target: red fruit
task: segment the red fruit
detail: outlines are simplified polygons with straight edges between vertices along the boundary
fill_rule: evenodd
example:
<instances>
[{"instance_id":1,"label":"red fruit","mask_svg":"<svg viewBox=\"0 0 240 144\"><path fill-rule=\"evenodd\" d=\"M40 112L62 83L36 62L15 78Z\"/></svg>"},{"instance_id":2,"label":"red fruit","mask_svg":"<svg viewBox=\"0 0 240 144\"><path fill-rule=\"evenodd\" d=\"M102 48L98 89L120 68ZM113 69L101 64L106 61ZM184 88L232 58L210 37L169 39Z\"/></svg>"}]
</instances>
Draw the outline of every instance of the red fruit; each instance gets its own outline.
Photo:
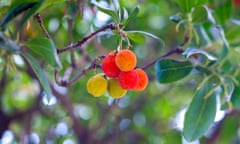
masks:
<instances>
[{"instance_id":1,"label":"red fruit","mask_svg":"<svg viewBox=\"0 0 240 144\"><path fill-rule=\"evenodd\" d=\"M146 73L141 69L139 68L135 70L137 73L139 78L137 86L133 89L135 90L140 91L142 91L147 87L148 83L148 77Z\"/></svg>"},{"instance_id":2,"label":"red fruit","mask_svg":"<svg viewBox=\"0 0 240 144\"><path fill-rule=\"evenodd\" d=\"M137 86L139 78L138 79L138 75L136 71L134 70L130 70L132 71L126 71L128 72L121 71L118 77L118 81L120 85L123 89L129 90L133 89Z\"/></svg>"},{"instance_id":3,"label":"red fruit","mask_svg":"<svg viewBox=\"0 0 240 144\"><path fill-rule=\"evenodd\" d=\"M240 6L240 0L233 0L234 5L236 6Z\"/></svg>"},{"instance_id":4,"label":"red fruit","mask_svg":"<svg viewBox=\"0 0 240 144\"><path fill-rule=\"evenodd\" d=\"M103 60L102 65L102 69L106 76L107 76L111 78L115 78L119 75L120 71L120 70L117 66L115 62L116 54L114 53L110 53L112 54L108 54Z\"/></svg>"}]
</instances>

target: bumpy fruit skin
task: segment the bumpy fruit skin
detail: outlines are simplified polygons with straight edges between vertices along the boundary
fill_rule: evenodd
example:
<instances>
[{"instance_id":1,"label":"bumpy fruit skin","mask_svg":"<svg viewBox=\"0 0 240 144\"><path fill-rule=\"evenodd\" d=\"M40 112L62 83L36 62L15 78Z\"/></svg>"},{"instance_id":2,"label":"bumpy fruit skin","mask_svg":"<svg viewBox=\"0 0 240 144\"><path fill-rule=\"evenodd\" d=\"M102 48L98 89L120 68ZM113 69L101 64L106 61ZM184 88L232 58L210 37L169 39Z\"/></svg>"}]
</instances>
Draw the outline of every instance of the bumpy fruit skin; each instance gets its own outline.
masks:
<instances>
[{"instance_id":1,"label":"bumpy fruit skin","mask_svg":"<svg viewBox=\"0 0 240 144\"><path fill-rule=\"evenodd\" d=\"M117 53L115 61L116 61L116 64L121 71L129 71L134 69L136 65L137 61L136 55L131 51L127 49L123 49L125 50L122 50Z\"/></svg>"},{"instance_id":2,"label":"bumpy fruit skin","mask_svg":"<svg viewBox=\"0 0 240 144\"><path fill-rule=\"evenodd\" d=\"M124 96L127 92L127 90L123 89L119 84L117 79L110 79L108 82L108 92L111 97L116 98L120 98Z\"/></svg>"},{"instance_id":3,"label":"bumpy fruit skin","mask_svg":"<svg viewBox=\"0 0 240 144\"><path fill-rule=\"evenodd\" d=\"M117 66L115 62L116 54L114 53L110 53L110 54L106 56L103 60L102 65L102 69L106 76L111 77L109 78L114 78L118 76L120 72L120 70Z\"/></svg>"},{"instance_id":4,"label":"bumpy fruit skin","mask_svg":"<svg viewBox=\"0 0 240 144\"><path fill-rule=\"evenodd\" d=\"M147 87L148 83L148 77L146 73L146 72L139 68L135 70L137 72L139 80L138 79L138 84L137 85L134 89L134 90L141 91L142 91Z\"/></svg>"},{"instance_id":5,"label":"bumpy fruit skin","mask_svg":"<svg viewBox=\"0 0 240 144\"><path fill-rule=\"evenodd\" d=\"M130 70L132 71L123 72L125 71L120 72L119 76L118 77L118 81L120 85L123 89L131 90L135 88L136 87L138 83L138 78L139 80L137 72L134 70Z\"/></svg>"},{"instance_id":6,"label":"bumpy fruit skin","mask_svg":"<svg viewBox=\"0 0 240 144\"><path fill-rule=\"evenodd\" d=\"M87 89L88 93L89 93L95 97L97 97L101 96L107 91L108 83L107 81L102 74L98 74L94 76L89 79L87 83Z\"/></svg>"}]
</instances>

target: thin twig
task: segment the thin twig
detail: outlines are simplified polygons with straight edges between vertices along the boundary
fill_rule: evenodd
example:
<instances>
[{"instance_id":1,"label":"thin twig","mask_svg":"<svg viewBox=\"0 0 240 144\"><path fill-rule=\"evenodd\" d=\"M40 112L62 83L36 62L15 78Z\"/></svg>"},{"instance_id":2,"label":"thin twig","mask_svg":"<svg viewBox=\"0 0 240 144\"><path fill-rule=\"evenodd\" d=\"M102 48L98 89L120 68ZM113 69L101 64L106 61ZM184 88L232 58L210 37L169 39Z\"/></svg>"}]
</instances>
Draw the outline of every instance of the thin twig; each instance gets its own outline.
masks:
<instances>
[{"instance_id":1,"label":"thin twig","mask_svg":"<svg viewBox=\"0 0 240 144\"><path fill-rule=\"evenodd\" d=\"M71 45L73 41L73 24L76 17L78 13L79 11L80 13L80 7L81 1L79 0L77 2L77 10L75 11L74 12L73 16L69 18L68 19L68 30L69 44ZM70 51L71 59L71 64L74 69L76 66L76 60L73 49ZM75 2L71 0L72 1L68 1L68 3L67 7L71 5L71 3Z\"/></svg>"},{"instance_id":2,"label":"thin twig","mask_svg":"<svg viewBox=\"0 0 240 144\"><path fill-rule=\"evenodd\" d=\"M65 79L61 79L60 81L59 76L59 75L57 70L54 71L54 75L56 83L60 86L67 87L71 85L77 81L77 80L83 76L88 72L91 70L102 67L97 63L97 61L102 59L106 56L99 56L93 60L88 67L84 69L74 76L71 80ZM71 75L67 75L66 77L66 75L63 77L69 78L70 76ZM71 73L67 73L65 74L69 74Z\"/></svg>"},{"instance_id":3,"label":"thin twig","mask_svg":"<svg viewBox=\"0 0 240 144\"><path fill-rule=\"evenodd\" d=\"M3 72L0 82L0 93L1 95L4 91L6 87L7 81L7 77L8 79L7 74L7 68L5 67L7 67L5 64L2 74ZM0 104L1 106L1 102Z\"/></svg>"},{"instance_id":4,"label":"thin twig","mask_svg":"<svg viewBox=\"0 0 240 144\"><path fill-rule=\"evenodd\" d=\"M92 64L85 69L84 69L79 73L72 79L68 81L66 80L59 80L59 78L58 71L55 71L54 76L55 74L55 79L56 83L60 86L67 87L71 85L77 81L77 80L83 76L88 72L93 69L94 69L101 66L97 65L94 61Z\"/></svg>"},{"instance_id":5,"label":"thin twig","mask_svg":"<svg viewBox=\"0 0 240 144\"><path fill-rule=\"evenodd\" d=\"M87 42L92 38L98 34L99 33L104 31L108 29L115 30L118 28L113 24L109 24L105 26L92 33L85 37L81 40L73 44L71 44L63 48L58 50L58 52L57 50L58 54L60 54L66 51L70 50L74 48L80 47Z\"/></svg>"},{"instance_id":6,"label":"thin twig","mask_svg":"<svg viewBox=\"0 0 240 144\"><path fill-rule=\"evenodd\" d=\"M179 45L173 49L172 49L163 55L162 55L159 57L158 57L152 61L146 64L141 68L145 70L147 69L157 62L158 61L163 59L173 54L181 54L183 51L182 47L186 44L188 43L189 39L188 35L185 35L183 42Z\"/></svg>"},{"instance_id":7,"label":"thin twig","mask_svg":"<svg viewBox=\"0 0 240 144\"><path fill-rule=\"evenodd\" d=\"M173 54L180 54L184 51L178 47L169 51L165 54L159 57L158 57L152 61L143 66L142 69L145 70L152 66L154 64L159 60L161 60Z\"/></svg>"},{"instance_id":8,"label":"thin twig","mask_svg":"<svg viewBox=\"0 0 240 144\"><path fill-rule=\"evenodd\" d=\"M68 22L68 30L69 36L68 35L69 38L69 42L71 46L73 39L73 33L72 35L73 27L73 19L69 19ZM70 52L71 60L71 64L73 68L76 66L76 62L74 53L73 48Z\"/></svg>"},{"instance_id":9,"label":"thin twig","mask_svg":"<svg viewBox=\"0 0 240 144\"><path fill-rule=\"evenodd\" d=\"M47 38L50 38L50 36L43 23L43 20L40 14L38 12L34 17L39 24L42 30Z\"/></svg>"}]
</instances>

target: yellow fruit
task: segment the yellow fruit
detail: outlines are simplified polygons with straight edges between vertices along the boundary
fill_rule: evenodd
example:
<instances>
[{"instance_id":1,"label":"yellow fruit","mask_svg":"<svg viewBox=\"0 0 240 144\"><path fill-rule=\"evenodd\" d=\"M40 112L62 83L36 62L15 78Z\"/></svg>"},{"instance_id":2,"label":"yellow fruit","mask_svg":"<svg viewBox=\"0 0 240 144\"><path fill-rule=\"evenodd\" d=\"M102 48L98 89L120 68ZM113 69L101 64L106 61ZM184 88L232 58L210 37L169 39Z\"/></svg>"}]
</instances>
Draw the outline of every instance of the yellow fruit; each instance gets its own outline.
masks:
<instances>
[{"instance_id":1,"label":"yellow fruit","mask_svg":"<svg viewBox=\"0 0 240 144\"><path fill-rule=\"evenodd\" d=\"M120 98L124 96L127 92L127 90L123 89L119 84L117 79L110 79L108 82L108 92L111 97L116 98Z\"/></svg>"},{"instance_id":2,"label":"yellow fruit","mask_svg":"<svg viewBox=\"0 0 240 144\"><path fill-rule=\"evenodd\" d=\"M24 28L23 34L28 38L33 38L37 36L37 32L36 29L33 24L30 24L32 23L28 20Z\"/></svg>"},{"instance_id":3,"label":"yellow fruit","mask_svg":"<svg viewBox=\"0 0 240 144\"><path fill-rule=\"evenodd\" d=\"M89 93L94 96L97 97L101 96L107 91L108 83L107 81L102 74L98 74L94 76L89 79L87 83L87 89L88 93Z\"/></svg>"}]
</instances>

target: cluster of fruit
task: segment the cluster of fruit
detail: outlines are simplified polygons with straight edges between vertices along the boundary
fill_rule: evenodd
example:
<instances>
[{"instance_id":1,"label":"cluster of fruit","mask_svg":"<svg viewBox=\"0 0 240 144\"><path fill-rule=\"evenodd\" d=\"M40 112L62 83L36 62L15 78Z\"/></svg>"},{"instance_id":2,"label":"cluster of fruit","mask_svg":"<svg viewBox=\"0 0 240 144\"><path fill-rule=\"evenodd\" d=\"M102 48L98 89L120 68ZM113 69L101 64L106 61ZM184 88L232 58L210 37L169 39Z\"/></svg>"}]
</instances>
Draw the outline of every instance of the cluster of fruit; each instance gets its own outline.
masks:
<instances>
[{"instance_id":1,"label":"cluster of fruit","mask_svg":"<svg viewBox=\"0 0 240 144\"><path fill-rule=\"evenodd\" d=\"M102 64L102 70L105 74L98 74L90 78L87 83L87 91L91 94L96 97L103 95L107 90L109 94L109 95L114 98L120 98L124 96L127 92L128 90L132 90L141 91L145 89L148 83L148 77L144 70L143 70L139 68L135 68L137 63L137 59L135 53L128 49L123 49L125 50L122 50L110 53L103 59Z\"/></svg>"}]
</instances>

